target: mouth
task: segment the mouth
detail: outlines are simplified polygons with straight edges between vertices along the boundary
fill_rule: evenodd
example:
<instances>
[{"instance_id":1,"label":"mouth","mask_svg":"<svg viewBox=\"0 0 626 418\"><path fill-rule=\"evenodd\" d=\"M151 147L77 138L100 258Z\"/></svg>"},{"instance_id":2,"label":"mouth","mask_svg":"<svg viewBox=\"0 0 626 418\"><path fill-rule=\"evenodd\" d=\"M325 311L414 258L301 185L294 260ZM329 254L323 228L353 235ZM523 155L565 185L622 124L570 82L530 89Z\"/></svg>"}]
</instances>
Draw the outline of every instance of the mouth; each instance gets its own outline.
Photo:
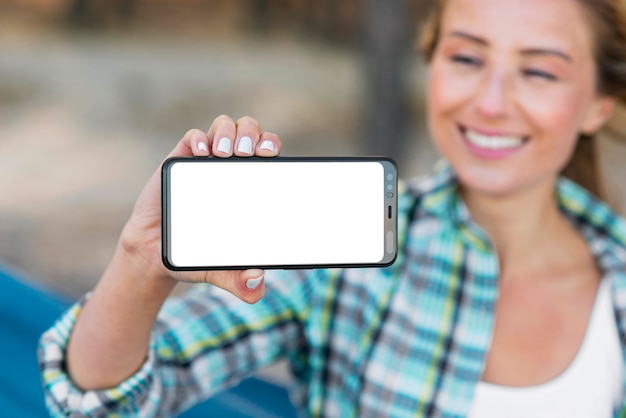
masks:
<instances>
[{"instance_id":1,"label":"mouth","mask_svg":"<svg viewBox=\"0 0 626 418\"><path fill-rule=\"evenodd\" d=\"M509 134L480 132L463 126L459 126L460 131L470 150L481 156L488 157L502 157L510 154L518 150L528 141L528 137L524 136Z\"/></svg>"}]
</instances>

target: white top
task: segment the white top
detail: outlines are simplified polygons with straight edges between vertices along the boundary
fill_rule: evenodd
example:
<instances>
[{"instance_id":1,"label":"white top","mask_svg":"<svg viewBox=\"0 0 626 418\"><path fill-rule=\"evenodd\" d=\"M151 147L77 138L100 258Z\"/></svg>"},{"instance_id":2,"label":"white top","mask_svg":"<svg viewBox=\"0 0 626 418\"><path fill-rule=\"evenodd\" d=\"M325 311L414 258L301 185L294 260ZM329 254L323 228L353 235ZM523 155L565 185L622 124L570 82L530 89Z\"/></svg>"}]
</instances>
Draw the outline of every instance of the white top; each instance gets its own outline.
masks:
<instances>
[{"instance_id":1,"label":"white top","mask_svg":"<svg viewBox=\"0 0 626 418\"><path fill-rule=\"evenodd\" d=\"M613 416L613 410L621 404L621 396L623 385L623 363L618 333L611 301L610 280L601 280L583 342L573 361L564 372L551 381L539 385L526 387L511 387L481 382L477 385L473 406L467 418L517 418L580 417L609 418Z\"/></svg>"}]
</instances>

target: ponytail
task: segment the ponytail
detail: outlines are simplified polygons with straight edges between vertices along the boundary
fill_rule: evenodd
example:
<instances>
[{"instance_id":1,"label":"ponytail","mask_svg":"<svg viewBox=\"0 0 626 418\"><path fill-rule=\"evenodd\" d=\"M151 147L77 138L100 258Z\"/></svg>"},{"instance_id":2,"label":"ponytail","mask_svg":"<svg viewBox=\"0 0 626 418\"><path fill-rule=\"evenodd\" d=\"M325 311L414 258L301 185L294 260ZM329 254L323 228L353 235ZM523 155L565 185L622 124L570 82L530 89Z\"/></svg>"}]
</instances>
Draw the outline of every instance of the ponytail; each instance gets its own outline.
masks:
<instances>
[{"instance_id":1,"label":"ponytail","mask_svg":"<svg viewBox=\"0 0 626 418\"><path fill-rule=\"evenodd\" d=\"M578 141L572 156L567 166L563 169L562 174L566 177L580 185L586 189L595 196L606 201L607 197L604 183L600 169L598 138L594 136L580 135Z\"/></svg>"}]
</instances>

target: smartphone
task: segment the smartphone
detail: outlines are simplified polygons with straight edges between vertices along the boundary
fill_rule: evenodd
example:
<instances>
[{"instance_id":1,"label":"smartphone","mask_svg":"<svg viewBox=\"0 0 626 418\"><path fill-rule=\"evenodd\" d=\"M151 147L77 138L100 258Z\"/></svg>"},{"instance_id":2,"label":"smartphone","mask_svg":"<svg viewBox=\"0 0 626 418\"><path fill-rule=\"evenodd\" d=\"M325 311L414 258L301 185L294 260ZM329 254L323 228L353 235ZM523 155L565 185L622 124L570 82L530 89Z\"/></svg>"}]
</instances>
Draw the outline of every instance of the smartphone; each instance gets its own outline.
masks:
<instances>
[{"instance_id":1,"label":"smartphone","mask_svg":"<svg viewBox=\"0 0 626 418\"><path fill-rule=\"evenodd\" d=\"M257 268L272 269L388 266L394 262L397 252L397 166L392 159L385 157L303 157L247 158L175 157L165 161L162 168L162 256L164 264L171 270L204 270Z\"/></svg>"}]
</instances>

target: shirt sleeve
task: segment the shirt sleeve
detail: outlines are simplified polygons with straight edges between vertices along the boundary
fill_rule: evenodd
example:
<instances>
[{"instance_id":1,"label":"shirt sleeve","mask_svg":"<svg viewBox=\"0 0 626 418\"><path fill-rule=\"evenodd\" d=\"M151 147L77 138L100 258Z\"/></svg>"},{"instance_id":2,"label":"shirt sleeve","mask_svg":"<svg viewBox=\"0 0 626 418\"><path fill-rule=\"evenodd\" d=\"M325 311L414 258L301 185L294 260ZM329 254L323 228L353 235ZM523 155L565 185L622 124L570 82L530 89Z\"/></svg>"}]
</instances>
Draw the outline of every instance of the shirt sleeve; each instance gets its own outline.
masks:
<instances>
[{"instance_id":1,"label":"shirt sleeve","mask_svg":"<svg viewBox=\"0 0 626 418\"><path fill-rule=\"evenodd\" d=\"M250 305L219 289L206 285L196 285L183 295L167 301L160 313L154 328L146 361L136 373L116 387L103 390L81 391L72 381L65 369L65 352L70 335L83 305L88 302L88 295L71 308L42 336L39 347L39 359L47 405L53 417L95 417L109 415L134 417L155 416L165 417L177 414L215 393L235 384L259 368L272 363L281 357L294 355L306 349L306 339L303 325L310 310L312 288L324 277L324 270L306 271L267 271L266 276L266 294L260 302Z\"/></svg>"},{"instance_id":2,"label":"shirt sleeve","mask_svg":"<svg viewBox=\"0 0 626 418\"><path fill-rule=\"evenodd\" d=\"M107 411L122 411L128 416L150 416L150 405L146 401L153 378L153 373L155 364L154 351L154 341L151 342L148 357L138 372L123 382L116 388L94 391L81 391L72 381L65 369L65 353L68 341L77 319L84 305L88 301L90 293L72 307L41 337L38 351L39 361L46 398L46 404L52 417L70 416L75 417L92 417L105 415Z\"/></svg>"}]
</instances>

